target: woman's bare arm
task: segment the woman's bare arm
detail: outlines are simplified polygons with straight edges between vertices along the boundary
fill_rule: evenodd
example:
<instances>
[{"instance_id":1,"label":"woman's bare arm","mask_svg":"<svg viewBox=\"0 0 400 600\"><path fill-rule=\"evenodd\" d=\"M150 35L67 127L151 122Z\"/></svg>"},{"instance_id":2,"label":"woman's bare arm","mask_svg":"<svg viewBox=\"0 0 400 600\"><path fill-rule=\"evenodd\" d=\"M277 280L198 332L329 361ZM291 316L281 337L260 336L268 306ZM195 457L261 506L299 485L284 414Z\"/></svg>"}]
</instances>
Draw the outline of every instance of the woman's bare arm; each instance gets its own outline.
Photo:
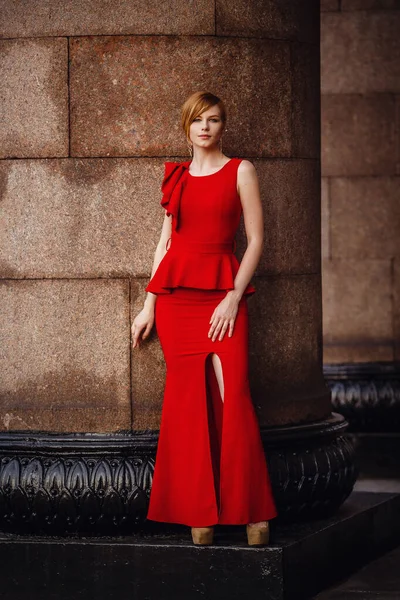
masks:
<instances>
[{"instance_id":1,"label":"woman's bare arm","mask_svg":"<svg viewBox=\"0 0 400 600\"><path fill-rule=\"evenodd\" d=\"M161 261L167 252L166 247L167 242L171 235L171 225L172 215L168 216L165 214L160 237L159 241L157 245L154 257L150 280L152 278L158 267ZM144 308L150 308L154 309L155 304L157 297L156 295L148 291L146 297L144 304Z\"/></svg>"},{"instance_id":2,"label":"woman's bare arm","mask_svg":"<svg viewBox=\"0 0 400 600\"><path fill-rule=\"evenodd\" d=\"M144 341L150 334L155 318L155 306L157 295L147 291L147 295L142 309L134 319L131 328L132 337L131 338L132 348L140 347L140 337L141 333ZM157 245L154 257L151 275L152 278L166 252L166 245L171 233L171 214L168 218L165 213L161 234Z\"/></svg>"},{"instance_id":3,"label":"woman's bare arm","mask_svg":"<svg viewBox=\"0 0 400 600\"><path fill-rule=\"evenodd\" d=\"M238 191L242 205L244 222L247 240L247 248L242 258L240 266L235 278L234 287L229 293L240 299L244 291L251 279L262 255L264 236L263 211L260 195L257 172L253 164L248 160L242 160L239 166L237 179L238 187Z\"/></svg>"},{"instance_id":4,"label":"woman's bare arm","mask_svg":"<svg viewBox=\"0 0 400 600\"><path fill-rule=\"evenodd\" d=\"M239 194L243 210L244 222L248 244L235 277L233 290L229 290L221 302L216 306L210 320L210 327L208 335L213 340L222 340L227 330L230 338L233 334L235 321L238 310L239 302L245 290L253 275L262 254L264 230L263 221L263 214L257 175L254 165L249 160L244 160L239 164L237 181Z\"/></svg>"}]
</instances>

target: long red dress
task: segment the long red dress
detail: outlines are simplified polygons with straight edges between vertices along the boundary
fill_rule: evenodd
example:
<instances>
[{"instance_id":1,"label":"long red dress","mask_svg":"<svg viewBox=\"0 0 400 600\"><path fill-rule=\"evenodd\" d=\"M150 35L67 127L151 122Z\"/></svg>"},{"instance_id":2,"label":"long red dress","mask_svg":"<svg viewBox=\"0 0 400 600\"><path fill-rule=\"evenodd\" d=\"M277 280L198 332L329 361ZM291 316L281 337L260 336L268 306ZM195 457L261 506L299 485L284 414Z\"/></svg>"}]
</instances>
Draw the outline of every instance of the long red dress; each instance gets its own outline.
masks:
<instances>
[{"instance_id":1,"label":"long red dress","mask_svg":"<svg viewBox=\"0 0 400 600\"><path fill-rule=\"evenodd\" d=\"M167 369L159 436L147 518L154 521L171 522L197 527L219 524L244 524L272 519L277 515L257 418L250 394L248 375L248 316L247 297L257 290L249 283L240 301L232 337L226 332L222 341L208 337L211 315L228 290L234 289L234 279L240 265L234 253L235 235L241 218L242 208L237 189L237 169L242 159L231 158L218 172L204 176L192 176L188 170L190 162L165 162L161 204L172 217L172 230L169 248L145 290L157 294L155 309L155 322ZM221 361L223 376L223 402L211 359L211 353L217 353Z\"/></svg>"}]
</instances>

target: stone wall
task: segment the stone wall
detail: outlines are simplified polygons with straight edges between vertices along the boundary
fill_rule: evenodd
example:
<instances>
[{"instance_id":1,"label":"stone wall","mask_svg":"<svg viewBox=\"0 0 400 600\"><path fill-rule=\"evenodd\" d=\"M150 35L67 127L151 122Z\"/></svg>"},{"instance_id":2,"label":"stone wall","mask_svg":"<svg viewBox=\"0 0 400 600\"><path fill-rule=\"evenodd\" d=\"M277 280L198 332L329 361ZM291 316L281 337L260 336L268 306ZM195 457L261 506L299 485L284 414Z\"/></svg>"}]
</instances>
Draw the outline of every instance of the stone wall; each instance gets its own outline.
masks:
<instances>
[{"instance_id":1,"label":"stone wall","mask_svg":"<svg viewBox=\"0 0 400 600\"><path fill-rule=\"evenodd\" d=\"M394 0L322 0L321 6L322 180L322 218L324 363L365 362L400 360L400 353L400 148L400 1Z\"/></svg>"},{"instance_id":2,"label":"stone wall","mask_svg":"<svg viewBox=\"0 0 400 600\"><path fill-rule=\"evenodd\" d=\"M320 278L320 128L319 13L317 0L271 0L260 2L216 0L148 2L132 0L60 1L35 0L27 4L5 0L1 3L0 86L2 125L0 132L0 165L2 205L0 273L2 293L0 427L7 430L82 431L102 432L158 429L165 376L163 356L156 335L131 352L130 323L142 306L164 215L159 203L164 160L187 160L187 147L180 125L180 107L191 92L208 89L225 99L229 110L228 130L222 142L225 154L250 158L258 170L266 218L266 248L254 279L258 293L251 299L252 325L250 349L252 392L261 422L268 425L323 419L330 414L329 398L322 376L322 326ZM243 222L238 242L238 255L244 247Z\"/></svg>"}]
</instances>

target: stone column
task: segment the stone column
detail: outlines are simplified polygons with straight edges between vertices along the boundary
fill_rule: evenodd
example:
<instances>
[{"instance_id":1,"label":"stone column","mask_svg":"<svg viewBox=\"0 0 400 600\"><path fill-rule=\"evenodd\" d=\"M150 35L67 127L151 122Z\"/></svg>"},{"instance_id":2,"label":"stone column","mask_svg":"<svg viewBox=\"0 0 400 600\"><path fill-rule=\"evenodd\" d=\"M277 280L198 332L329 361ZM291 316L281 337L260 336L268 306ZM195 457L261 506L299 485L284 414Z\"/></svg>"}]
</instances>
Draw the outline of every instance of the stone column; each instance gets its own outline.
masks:
<instances>
[{"instance_id":1,"label":"stone column","mask_svg":"<svg viewBox=\"0 0 400 600\"><path fill-rule=\"evenodd\" d=\"M322 125L323 251L324 362L326 375L332 389L333 407L350 421L350 428L360 444L359 450L362 473L369 477L381 472L397 474L400 449L399 425L400 421L400 273L399 269L400 247L399 107L400 101L400 14L393 2L369 2L365 0L343 0L323 3L321 18Z\"/></svg>"},{"instance_id":2,"label":"stone column","mask_svg":"<svg viewBox=\"0 0 400 600\"><path fill-rule=\"evenodd\" d=\"M50 19L48 3L37 0L35 9L23 9L11 1L4 3L0 76L6 119L0 134L3 218L1 275L3 335L0 450L4 499L0 515L4 529L120 532L145 517L161 411L165 373L161 349L156 335L138 350L130 351L130 321L142 305L163 217L159 202L164 160L187 160L187 148L179 125L180 105L195 89L209 90L226 100L230 123L224 139L224 152L253 160L259 174L265 213L265 252L254 278L257 293L249 301L251 316L251 386L270 465L280 516L295 519L320 509L334 511L350 492L354 481L350 448L340 434L347 425L342 417L331 414L330 395L322 375L320 213L319 3L315 0L254 3L244 0L234 7L228 1L173 2L167 12L156 3L128 9L126 2L113 2L112 13L96 13L86 1L71 11L61 1ZM238 258L245 248L243 223L238 242Z\"/></svg>"}]
</instances>

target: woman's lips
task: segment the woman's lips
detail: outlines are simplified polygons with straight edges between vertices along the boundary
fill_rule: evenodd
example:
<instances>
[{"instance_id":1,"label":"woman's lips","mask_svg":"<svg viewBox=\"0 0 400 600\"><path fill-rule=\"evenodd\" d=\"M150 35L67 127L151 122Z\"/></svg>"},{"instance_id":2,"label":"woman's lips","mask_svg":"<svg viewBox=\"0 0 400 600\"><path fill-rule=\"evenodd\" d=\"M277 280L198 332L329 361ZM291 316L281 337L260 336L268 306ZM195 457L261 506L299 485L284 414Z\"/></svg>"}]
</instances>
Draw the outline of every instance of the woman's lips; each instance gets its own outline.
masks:
<instances>
[{"instance_id":1,"label":"woman's lips","mask_svg":"<svg viewBox=\"0 0 400 600\"><path fill-rule=\"evenodd\" d=\"M211 136L207 135L202 135L198 137L204 138L208 138Z\"/></svg>"}]
</instances>

